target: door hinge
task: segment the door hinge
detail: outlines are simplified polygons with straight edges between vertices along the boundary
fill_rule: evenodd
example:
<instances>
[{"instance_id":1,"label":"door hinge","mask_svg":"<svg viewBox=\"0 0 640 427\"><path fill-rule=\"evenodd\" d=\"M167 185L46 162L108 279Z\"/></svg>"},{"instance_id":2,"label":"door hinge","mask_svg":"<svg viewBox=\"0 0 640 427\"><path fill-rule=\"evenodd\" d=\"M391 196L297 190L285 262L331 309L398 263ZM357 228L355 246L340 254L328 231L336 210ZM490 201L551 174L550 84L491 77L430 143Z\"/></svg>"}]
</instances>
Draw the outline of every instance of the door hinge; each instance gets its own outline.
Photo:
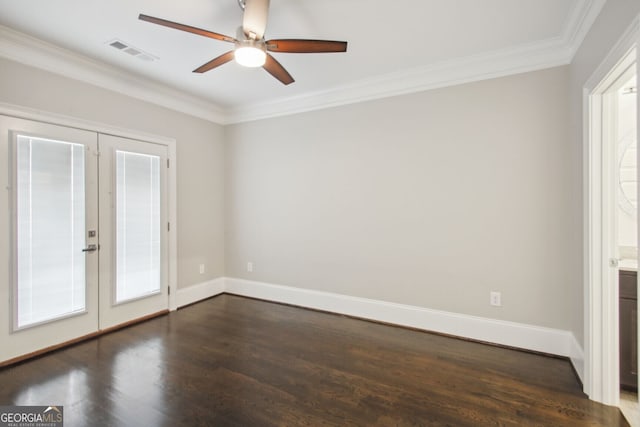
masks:
<instances>
[{"instance_id":1,"label":"door hinge","mask_svg":"<svg viewBox=\"0 0 640 427\"><path fill-rule=\"evenodd\" d=\"M167 159L167 168L171 167L170 166L170 159Z\"/></svg>"},{"instance_id":2,"label":"door hinge","mask_svg":"<svg viewBox=\"0 0 640 427\"><path fill-rule=\"evenodd\" d=\"M171 293L171 289L172 288L168 287L168 295L172 294Z\"/></svg>"},{"instance_id":3,"label":"door hinge","mask_svg":"<svg viewBox=\"0 0 640 427\"><path fill-rule=\"evenodd\" d=\"M167 225L167 231L170 231L170 222L168 222Z\"/></svg>"}]
</instances>

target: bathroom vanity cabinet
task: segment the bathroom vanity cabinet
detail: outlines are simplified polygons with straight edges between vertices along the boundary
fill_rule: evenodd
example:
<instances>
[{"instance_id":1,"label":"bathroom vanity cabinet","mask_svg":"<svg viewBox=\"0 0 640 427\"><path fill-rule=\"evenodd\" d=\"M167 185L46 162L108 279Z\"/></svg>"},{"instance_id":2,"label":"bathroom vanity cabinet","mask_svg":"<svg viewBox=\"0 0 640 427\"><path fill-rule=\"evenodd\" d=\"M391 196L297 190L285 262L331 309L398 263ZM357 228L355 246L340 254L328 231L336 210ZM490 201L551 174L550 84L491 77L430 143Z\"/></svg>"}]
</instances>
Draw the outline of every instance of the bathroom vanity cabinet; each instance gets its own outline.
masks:
<instances>
[{"instance_id":1,"label":"bathroom vanity cabinet","mask_svg":"<svg viewBox=\"0 0 640 427\"><path fill-rule=\"evenodd\" d=\"M638 355L637 352L637 271L631 271L619 270L619 322L620 344L620 384L623 389L637 390L638 385L637 370Z\"/></svg>"}]
</instances>

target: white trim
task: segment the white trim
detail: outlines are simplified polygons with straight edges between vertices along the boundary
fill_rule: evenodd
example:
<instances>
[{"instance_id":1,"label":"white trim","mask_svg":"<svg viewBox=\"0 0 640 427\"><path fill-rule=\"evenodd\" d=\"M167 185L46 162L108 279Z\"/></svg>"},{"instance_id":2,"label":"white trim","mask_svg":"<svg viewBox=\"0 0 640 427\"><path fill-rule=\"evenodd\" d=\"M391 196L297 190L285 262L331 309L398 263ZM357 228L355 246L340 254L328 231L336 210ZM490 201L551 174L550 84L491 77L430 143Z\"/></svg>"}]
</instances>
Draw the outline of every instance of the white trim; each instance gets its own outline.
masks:
<instances>
[{"instance_id":1,"label":"white trim","mask_svg":"<svg viewBox=\"0 0 640 427\"><path fill-rule=\"evenodd\" d=\"M176 308L179 308L221 294L225 292L225 278L218 278L216 279L183 288L179 288L176 293Z\"/></svg>"},{"instance_id":2,"label":"white trim","mask_svg":"<svg viewBox=\"0 0 640 427\"><path fill-rule=\"evenodd\" d=\"M565 65L570 62L570 51L562 42L560 38L519 47L462 58L374 77L331 89L273 101L245 106L229 110L228 123L237 123L294 114L418 92L548 68Z\"/></svg>"},{"instance_id":3,"label":"white trim","mask_svg":"<svg viewBox=\"0 0 640 427\"><path fill-rule=\"evenodd\" d=\"M177 266L177 193L176 143L175 139L138 131L126 129L63 115L0 102L0 114L18 118L36 121L90 131L97 133L122 137L164 145L168 148L168 158L171 166L168 171L169 215L168 219L171 224L169 236L169 288L176 291L178 279ZM177 306L175 292L169 294L169 309L173 310Z\"/></svg>"},{"instance_id":4,"label":"white trim","mask_svg":"<svg viewBox=\"0 0 640 427\"><path fill-rule=\"evenodd\" d=\"M572 60L594 22L604 6L607 0L586 0L582 6L577 6L573 9L565 26L565 32L563 37L570 52L570 58Z\"/></svg>"},{"instance_id":5,"label":"white trim","mask_svg":"<svg viewBox=\"0 0 640 427\"><path fill-rule=\"evenodd\" d=\"M584 89L593 90L605 79L620 60L624 56L632 49L640 34L640 15L637 15L612 48L587 81L584 86Z\"/></svg>"},{"instance_id":6,"label":"white trim","mask_svg":"<svg viewBox=\"0 0 640 427\"><path fill-rule=\"evenodd\" d=\"M574 3L561 36L513 48L466 57L371 78L323 91L228 109L209 101L129 73L16 31L0 25L0 56L62 75L220 124L238 123L305 112L466 83L569 64L606 0L588 0Z\"/></svg>"},{"instance_id":7,"label":"white trim","mask_svg":"<svg viewBox=\"0 0 640 427\"><path fill-rule=\"evenodd\" d=\"M582 348L576 338L575 335L571 334L570 350L570 354L569 356L572 364L578 376L584 385L585 376L584 367L584 352Z\"/></svg>"},{"instance_id":8,"label":"white trim","mask_svg":"<svg viewBox=\"0 0 640 427\"><path fill-rule=\"evenodd\" d=\"M512 48L451 60L444 62L374 77L351 84L331 89L273 101L229 109L227 123L238 123L299 113L423 91L560 66L569 64L607 0L589 0L584 2L577 2L568 19L562 36Z\"/></svg>"},{"instance_id":9,"label":"white trim","mask_svg":"<svg viewBox=\"0 0 640 427\"><path fill-rule=\"evenodd\" d=\"M593 400L611 405L617 405L619 401L619 377L617 336L618 332L617 306L615 273L608 265L608 259L614 257L611 241L607 237L612 226L612 220L604 208L609 191L605 188L610 179L610 171L606 160L610 153L603 152L602 130L600 126L600 120L592 120L602 115L603 95L616 77L611 72L625 61L629 61L630 55L640 36L640 15L638 15L585 84L583 91L583 189L584 246L583 250L584 266L584 331L585 349L583 375L584 392Z\"/></svg>"},{"instance_id":10,"label":"white trim","mask_svg":"<svg viewBox=\"0 0 640 427\"><path fill-rule=\"evenodd\" d=\"M454 336L550 354L569 358L581 380L584 378L584 353L574 335L568 331L430 309L421 307L326 292L226 277L222 277L179 289L176 293L176 307L179 308L226 293L314 309L427 331L448 334Z\"/></svg>"},{"instance_id":11,"label":"white trim","mask_svg":"<svg viewBox=\"0 0 640 427\"><path fill-rule=\"evenodd\" d=\"M170 227L169 232L169 284L170 288L169 297L169 310L175 310L177 306L178 268L178 254L177 250L178 232L177 199L178 201L177 190L177 153L176 140L168 145L168 154L169 167L167 179L167 186L169 207L168 211Z\"/></svg>"},{"instance_id":12,"label":"white trim","mask_svg":"<svg viewBox=\"0 0 640 427\"><path fill-rule=\"evenodd\" d=\"M92 59L19 32L5 26L0 25L0 56L21 63L39 68L135 98L210 121L217 123L223 123L225 114L221 107L213 103L160 83L153 82L147 78L130 73L110 65Z\"/></svg>"},{"instance_id":13,"label":"white trim","mask_svg":"<svg viewBox=\"0 0 640 427\"><path fill-rule=\"evenodd\" d=\"M426 308L338 294L233 278L225 278L225 290L229 293L336 313L429 331L447 334L497 344L572 358L579 364L580 355L573 347L574 336L568 331L467 315L435 310Z\"/></svg>"},{"instance_id":14,"label":"white trim","mask_svg":"<svg viewBox=\"0 0 640 427\"><path fill-rule=\"evenodd\" d=\"M165 145L175 145L176 139L154 134L135 130L128 129L56 113L22 106L3 102L0 101L0 114L8 115L14 117L29 120L90 131L108 135L118 136L143 141L152 142Z\"/></svg>"}]
</instances>

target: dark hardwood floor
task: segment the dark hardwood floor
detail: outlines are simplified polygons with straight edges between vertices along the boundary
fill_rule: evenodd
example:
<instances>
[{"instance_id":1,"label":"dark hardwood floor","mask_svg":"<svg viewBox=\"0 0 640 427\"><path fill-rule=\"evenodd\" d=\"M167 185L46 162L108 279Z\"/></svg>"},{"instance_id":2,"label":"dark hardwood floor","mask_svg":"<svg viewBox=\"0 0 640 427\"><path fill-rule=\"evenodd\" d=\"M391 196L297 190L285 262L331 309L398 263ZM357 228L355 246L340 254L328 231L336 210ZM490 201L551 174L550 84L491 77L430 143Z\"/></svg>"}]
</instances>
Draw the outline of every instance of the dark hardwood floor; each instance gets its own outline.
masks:
<instances>
[{"instance_id":1,"label":"dark hardwood floor","mask_svg":"<svg viewBox=\"0 0 640 427\"><path fill-rule=\"evenodd\" d=\"M430 334L229 295L223 295L166 315L0 371L0 405L64 405L65 426L377 426L628 426L618 409L591 402L583 395L568 361Z\"/></svg>"}]
</instances>

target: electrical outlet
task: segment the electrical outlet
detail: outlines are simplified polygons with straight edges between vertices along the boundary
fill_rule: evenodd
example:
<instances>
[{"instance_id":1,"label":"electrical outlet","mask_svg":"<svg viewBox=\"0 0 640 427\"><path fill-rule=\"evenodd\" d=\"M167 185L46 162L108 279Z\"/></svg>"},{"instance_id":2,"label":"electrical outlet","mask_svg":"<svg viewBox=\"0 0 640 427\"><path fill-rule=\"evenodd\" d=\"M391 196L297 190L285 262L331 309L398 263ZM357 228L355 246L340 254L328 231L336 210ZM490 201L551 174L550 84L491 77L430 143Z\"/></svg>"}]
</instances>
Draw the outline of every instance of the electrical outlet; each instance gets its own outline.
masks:
<instances>
[{"instance_id":1,"label":"electrical outlet","mask_svg":"<svg viewBox=\"0 0 640 427\"><path fill-rule=\"evenodd\" d=\"M501 302L501 294L500 292L492 291L490 293L490 304L493 306L498 306L498 307L502 305Z\"/></svg>"},{"instance_id":2,"label":"electrical outlet","mask_svg":"<svg viewBox=\"0 0 640 427\"><path fill-rule=\"evenodd\" d=\"M253 272L253 264L252 262L248 262L247 265L247 271L249 272Z\"/></svg>"},{"instance_id":3,"label":"electrical outlet","mask_svg":"<svg viewBox=\"0 0 640 427\"><path fill-rule=\"evenodd\" d=\"M200 264L199 267L199 272L200 274L204 274L205 270L205 266L204 264Z\"/></svg>"}]
</instances>

